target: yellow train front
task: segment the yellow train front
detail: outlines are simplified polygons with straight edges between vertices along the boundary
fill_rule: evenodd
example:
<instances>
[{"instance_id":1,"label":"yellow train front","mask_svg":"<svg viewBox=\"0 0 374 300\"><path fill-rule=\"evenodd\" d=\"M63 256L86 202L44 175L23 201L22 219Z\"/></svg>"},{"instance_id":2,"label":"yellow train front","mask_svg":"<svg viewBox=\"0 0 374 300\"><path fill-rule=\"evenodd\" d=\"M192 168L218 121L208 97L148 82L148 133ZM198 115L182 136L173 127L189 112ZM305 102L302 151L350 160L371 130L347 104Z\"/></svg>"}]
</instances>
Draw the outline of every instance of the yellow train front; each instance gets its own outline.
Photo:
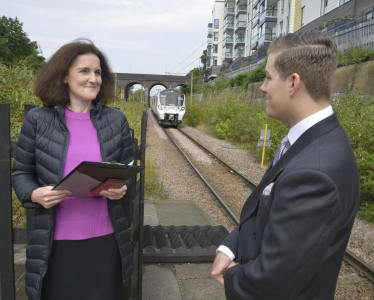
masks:
<instances>
[{"instance_id":1,"label":"yellow train front","mask_svg":"<svg viewBox=\"0 0 374 300\"><path fill-rule=\"evenodd\" d=\"M161 91L155 96L151 98L150 102L151 109L157 120L159 124L167 125L171 125L177 127L181 123L186 110L185 107L185 95L176 89L166 89Z\"/></svg>"}]
</instances>

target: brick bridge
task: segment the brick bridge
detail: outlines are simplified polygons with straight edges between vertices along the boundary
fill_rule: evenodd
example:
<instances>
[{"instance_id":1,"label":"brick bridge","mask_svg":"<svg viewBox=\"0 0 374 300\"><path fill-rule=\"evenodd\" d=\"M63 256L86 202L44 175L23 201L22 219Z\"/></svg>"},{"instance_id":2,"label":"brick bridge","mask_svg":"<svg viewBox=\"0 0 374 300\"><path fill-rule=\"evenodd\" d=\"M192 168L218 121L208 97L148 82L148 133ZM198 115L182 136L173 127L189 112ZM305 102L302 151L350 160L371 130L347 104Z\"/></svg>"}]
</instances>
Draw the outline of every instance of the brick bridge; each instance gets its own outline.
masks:
<instances>
[{"instance_id":1,"label":"brick bridge","mask_svg":"<svg viewBox=\"0 0 374 300\"><path fill-rule=\"evenodd\" d=\"M150 93L151 90L154 86L159 85L163 86L166 88L175 88L179 86L187 87L190 77L186 76L159 75L147 74L120 73L115 73L117 83L121 89L121 94L123 98L127 100L129 95L129 91L132 86L136 84L139 84L143 86L145 90L145 99L146 103L149 103Z\"/></svg>"}]
</instances>

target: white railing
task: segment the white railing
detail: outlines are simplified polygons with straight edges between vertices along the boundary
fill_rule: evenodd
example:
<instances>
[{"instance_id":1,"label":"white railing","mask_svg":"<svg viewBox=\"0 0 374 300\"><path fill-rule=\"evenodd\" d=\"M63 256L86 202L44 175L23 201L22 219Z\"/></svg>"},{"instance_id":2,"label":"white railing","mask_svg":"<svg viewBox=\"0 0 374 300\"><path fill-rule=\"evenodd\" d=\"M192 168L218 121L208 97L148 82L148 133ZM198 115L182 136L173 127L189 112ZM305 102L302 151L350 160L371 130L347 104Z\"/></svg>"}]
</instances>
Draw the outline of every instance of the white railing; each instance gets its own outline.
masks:
<instances>
[{"instance_id":1,"label":"white railing","mask_svg":"<svg viewBox=\"0 0 374 300\"><path fill-rule=\"evenodd\" d=\"M374 49L374 20L370 19L349 28L342 30L331 35L338 47L338 51L341 52L357 47L370 48Z\"/></svg>"}]
</instances>

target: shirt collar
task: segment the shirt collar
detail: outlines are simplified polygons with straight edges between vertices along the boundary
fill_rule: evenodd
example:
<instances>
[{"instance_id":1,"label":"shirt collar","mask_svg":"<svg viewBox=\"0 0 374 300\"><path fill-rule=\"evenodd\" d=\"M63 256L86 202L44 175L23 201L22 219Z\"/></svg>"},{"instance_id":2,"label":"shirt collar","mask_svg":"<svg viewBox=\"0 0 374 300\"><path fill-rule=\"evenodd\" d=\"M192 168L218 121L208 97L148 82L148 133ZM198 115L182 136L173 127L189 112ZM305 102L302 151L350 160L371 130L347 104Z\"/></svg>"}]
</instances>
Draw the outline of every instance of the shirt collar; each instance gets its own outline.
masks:
<instances>
[{"instance_id":1,"label":"shirt collar","mask_svg":"<svg viewBox=\"0 0 374 300\"><path fill-rule=\"evenodd\" d=\"M328 107L304 119L295 125L291 128L288 134L288 138L291 145L296 142L296 141L304 132L317 123L321 121L329 116L333 114L333 110L330 104Z\"/></svg>"}]
</instances>

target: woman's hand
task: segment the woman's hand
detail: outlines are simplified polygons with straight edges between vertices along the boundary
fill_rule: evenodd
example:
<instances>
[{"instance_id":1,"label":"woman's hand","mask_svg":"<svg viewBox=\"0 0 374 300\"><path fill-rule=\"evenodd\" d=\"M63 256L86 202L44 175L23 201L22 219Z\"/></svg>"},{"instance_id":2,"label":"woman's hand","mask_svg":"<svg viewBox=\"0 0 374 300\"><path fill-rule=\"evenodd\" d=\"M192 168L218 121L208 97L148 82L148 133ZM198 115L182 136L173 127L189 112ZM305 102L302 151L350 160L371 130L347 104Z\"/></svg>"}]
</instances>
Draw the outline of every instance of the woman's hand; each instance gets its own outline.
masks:
<instances>
[{"instance_id":1,"label":"woman's hand","mask_svg":"<svg viewBox=\"0 0 374 300\"><path fill-rule=\"evenodd\" d=\"M31 201L35 203L37 203L43 206L44 208L48 209L56 205L62 201L62 200L72 194L71 193L71 192L67 190L53 190L52 192L53 186L45 186L47 187L42 187L34 190L31 195Z\"/></svg>"},{"instance_id":2,"label":"woman's hand","mask_svg":"<svg viewBox=\"0 0 374 300\"><path fill-rule=\"evenodd\" d=\"M118 200L122 198L126 193L127 189L127 187L125 184L122 188L118 189L114 189L102 190L100 193L100 195L104 196L110 199L111 200Z\"/></svg>"}]
</instances>

